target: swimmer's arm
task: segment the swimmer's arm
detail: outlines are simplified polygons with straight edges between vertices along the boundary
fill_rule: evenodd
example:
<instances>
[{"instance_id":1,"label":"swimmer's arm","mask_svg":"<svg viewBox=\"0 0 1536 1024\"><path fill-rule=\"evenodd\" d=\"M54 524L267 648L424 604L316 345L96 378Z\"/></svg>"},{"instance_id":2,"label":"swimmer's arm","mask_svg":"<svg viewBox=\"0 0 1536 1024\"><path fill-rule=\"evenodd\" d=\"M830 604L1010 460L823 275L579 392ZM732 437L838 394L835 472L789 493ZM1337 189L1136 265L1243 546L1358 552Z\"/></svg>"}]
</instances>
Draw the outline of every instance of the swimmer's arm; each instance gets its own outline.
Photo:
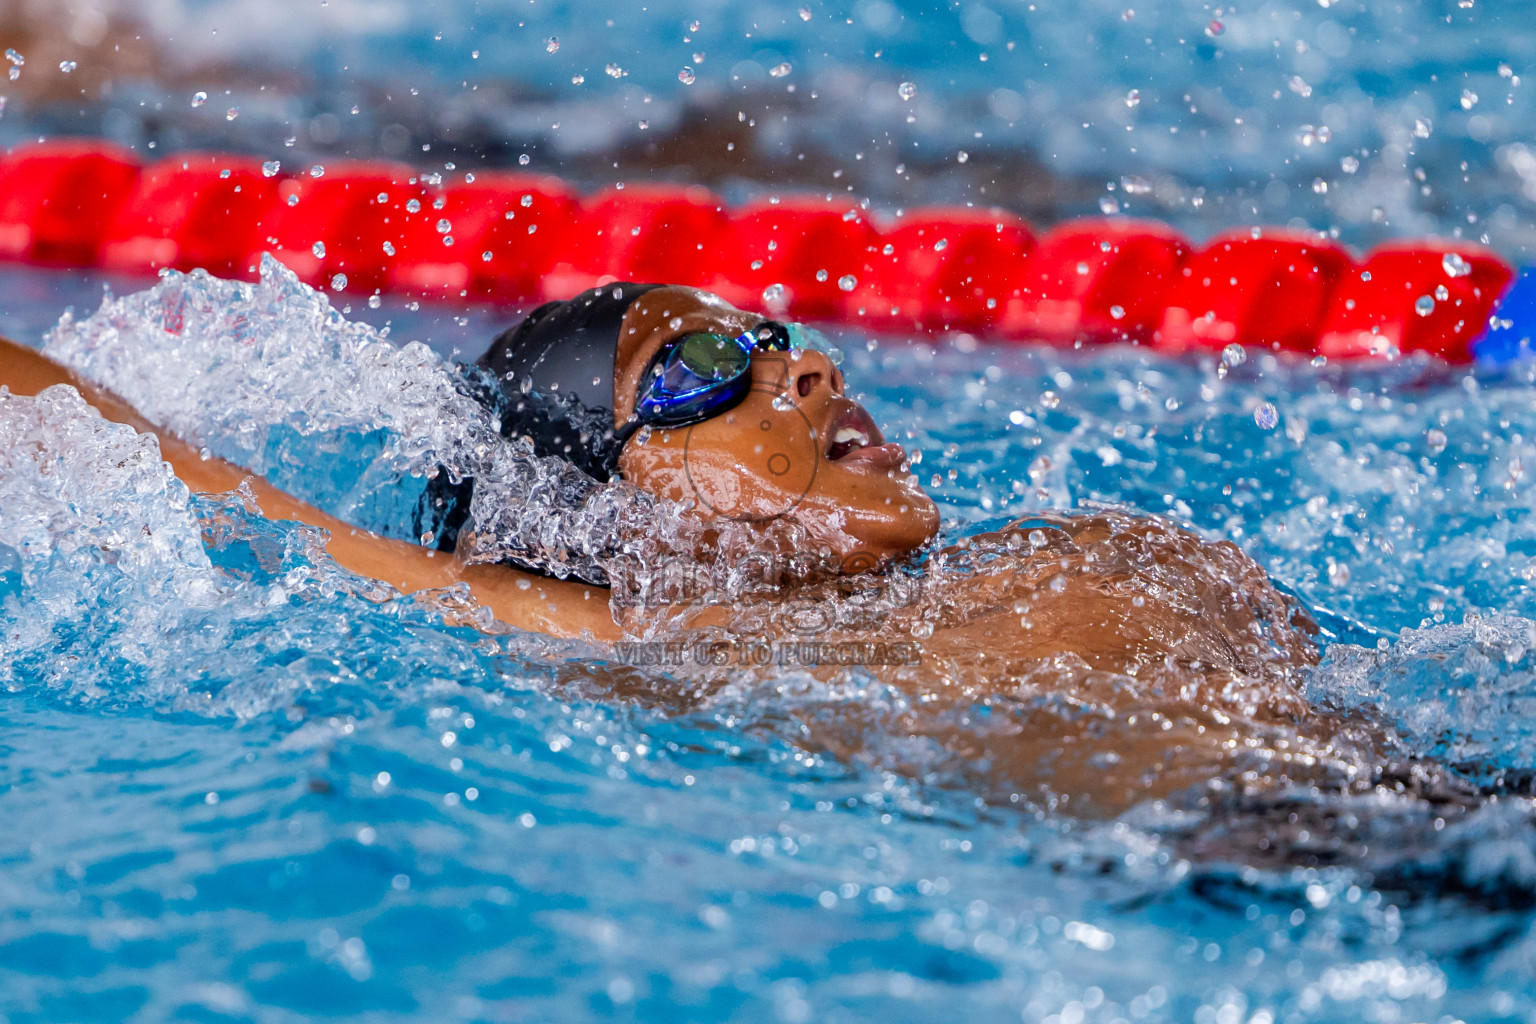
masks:
<instances>
[{"instance_id":1,"label":"swimmer's arm","mask_svg":"<svg viewBox=\"0 0 1536 1024\"><path fill-rule=\"evenodd\" d=\"M190 490L209 493L231 492L247 479L264 514L269 518L301 521L329 532L328 551L338 564L352 572L388 583L407 594L467 582L476 600L500 620L515 627L566 637L588 635L597 640L617 640L619 631L610 614L607 590L574 582L548 579L500 565L465 565L453 556L356 528L295 498L235 466L217 458L204 458L188 444L144 421L129 405L107 392L91 386L37 352L0 338L0 385L19 395L33 395L54 384L70 384L106 418L157 437L163 457Z\"/></svg>"}]
</instances>

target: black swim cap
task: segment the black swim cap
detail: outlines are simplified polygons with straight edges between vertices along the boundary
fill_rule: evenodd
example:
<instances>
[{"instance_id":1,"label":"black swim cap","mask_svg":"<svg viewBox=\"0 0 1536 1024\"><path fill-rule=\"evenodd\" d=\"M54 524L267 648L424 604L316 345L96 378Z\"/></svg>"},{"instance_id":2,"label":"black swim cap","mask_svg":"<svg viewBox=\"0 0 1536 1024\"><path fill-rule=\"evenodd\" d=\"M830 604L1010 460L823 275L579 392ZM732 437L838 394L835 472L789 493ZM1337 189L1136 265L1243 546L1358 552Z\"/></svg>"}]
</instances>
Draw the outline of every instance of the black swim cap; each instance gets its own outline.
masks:
<instances>
[{"instance_id":1,"label":"black swim cap","mask_svg":"<svg viewBox=\"0 0 1536 1024\"><path fill-rule=\"evenodd\" d=\"M496 339L476 364L493 373L505 398L499 409L503 437L527 436L538 454L565 459L597 480L607 482L614 474L624 438L615 432L613 416L614 364L623 317L636 299L660 285L623 282L592 288L569 300L546 303Z\"/></svg>"},{"instance_id":2,"label":"black swim cap","mask_svg":"<svg viewBox=\"0 0 1536 1024\"><path fill-rule=\"evenodd\" d=\"M592 479L592 487L612 479L625 438L615 431L613 412L614 365L623 317L634 300L661 285L623 282L590 289L569 300L549 302L533 310L525 319L496 338L473 367L466 367L462 387L499 419L503 438L529 437L536 454L565 460ZM468 517L474 484L472 479L455 480L440 472L427 486L418 503L413 521L413 537L431 536L435 547L451 552ZM540 574L546 571L531 562L512 560L518 566Z\"/></svg>"}]
</instances>

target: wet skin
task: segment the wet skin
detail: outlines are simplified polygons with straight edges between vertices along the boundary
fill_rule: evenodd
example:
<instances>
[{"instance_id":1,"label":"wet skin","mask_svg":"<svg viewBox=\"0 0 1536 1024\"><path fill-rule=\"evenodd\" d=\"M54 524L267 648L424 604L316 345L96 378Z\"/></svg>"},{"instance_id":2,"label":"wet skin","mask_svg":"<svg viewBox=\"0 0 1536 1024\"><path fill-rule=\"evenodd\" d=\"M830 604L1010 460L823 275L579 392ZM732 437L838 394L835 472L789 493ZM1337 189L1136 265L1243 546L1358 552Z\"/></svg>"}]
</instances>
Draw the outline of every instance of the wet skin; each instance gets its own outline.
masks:
<instances>
[{"instance_id":1,"label":"wet skin","mask_svg":"<svg viewBox=\"0 0 1536 1024\"><path fill-rule=\"evenodd\" d=\"M1316 651L1260 568L1230 543L1212 545L1158 522L1101 514L1057 520L1058 529L1009 529L933 556L936 563L964 564L978 550L987 555L963 572L929 571L919 600L868 623L835 626L818 640L920 640L921 664L869 670L909 695L898 726L979 772L984 791L1071 800L1078 813L1109 814L1148 798L1163 797L1259 762L1246 784L1265 785L1282 778L1347 777L1374 758L1370 743L1311 711L1298 696L1293 671L1316 661ZM656 495L690 504L703 519L721 516L763 526L793 520L811 544L852 570L867 569L923 547L938 531L938 511L910 474L899 446L885 445L869 415L844 395L843 375L820 351L753 352L751 393L734 409L689 428L642 431L629 440L619 462L623 479ZM732 626L733 608L650 609L616 622L606 589L531 575L500 565L475 565L349 526L255 479L251 485L267 516L303 521L330 531L329 552L344 567L411 593L464 583L496 619L521 628L612 643L656 623L717 632ZM641 377L656 352L671 339L699 329L739 335L762 320L694 289L668 287L642 295L624 317L615 367L615 425L629 418ZM0 341L0 385L24 395L56 383L73 383L106 417L152 431L129 407L28 350ZM189 488L212 492L231 491L250 475L160 433L162 453ZM870 728L857 706L846 706L806 728L806 744L858 760L869 747ZM615 696L680 707L692 699L631 671L615 671L603 680ZM785 595L785 605L839 604L835 580ZM767 639L802 639L772 607L755 628ZM705 693L739 671L682 670ZM993 705L983 729L970 711ZM1094 713L1062 715L1062 701ZM812 673L829 680L842 670L822 667ZM925 775L928 766L886 765Z\"/></svg>"},{"instance_id":2,"label":"wet skin","mask_svg":"<svg viewBox=\"0 0 1536 1024\"><path fill-rule=\"evenodd\" d=\"M630 439L620 459L621 477L651 494L695 505L701 514L759 523L788 516L804 527L811 543L846 565L869 568L917 548L935 536L939 523L937 508L905 466L906 453L897 444L885 443L869 414L845 395L843 375L820 350L803 349L790 352L755 350L751 358L752 390L738 406L694 426L646 431ZM641 378L658 351L676 337L705 330L736 335L754 328L764 318L735 309L712 295L691 288L667 287L644 294L630 307L621 325L614 380L616 427L630 419Z\"/></svg>"}]
</instances>

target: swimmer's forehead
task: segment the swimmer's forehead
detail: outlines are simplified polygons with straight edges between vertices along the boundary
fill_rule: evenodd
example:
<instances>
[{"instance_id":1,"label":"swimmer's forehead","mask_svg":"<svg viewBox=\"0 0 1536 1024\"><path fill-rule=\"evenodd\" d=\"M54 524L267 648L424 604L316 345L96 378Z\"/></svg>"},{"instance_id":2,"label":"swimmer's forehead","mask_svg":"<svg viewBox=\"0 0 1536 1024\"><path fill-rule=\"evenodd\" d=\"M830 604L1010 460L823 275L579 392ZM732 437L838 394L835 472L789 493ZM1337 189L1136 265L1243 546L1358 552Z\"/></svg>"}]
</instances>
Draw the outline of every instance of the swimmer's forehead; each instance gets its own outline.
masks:
<instances>
[{"instance_id":1,"label":"swimmer's forehead","mask_svg":"<svg viewBox=\"0 0 1536 1024\"><path fill-rule=\"evenodd\" d=\"M692 288L669 286L647 292L630 305L621 323L615 355L614 390L614 409L616 425L626 423L632 413L641 377L657 351L670 341L680 336L701 331L712 331L735 336L751 329L765 319L763 315L738 309L712 293Z\"/></svg>"}]
</instances>

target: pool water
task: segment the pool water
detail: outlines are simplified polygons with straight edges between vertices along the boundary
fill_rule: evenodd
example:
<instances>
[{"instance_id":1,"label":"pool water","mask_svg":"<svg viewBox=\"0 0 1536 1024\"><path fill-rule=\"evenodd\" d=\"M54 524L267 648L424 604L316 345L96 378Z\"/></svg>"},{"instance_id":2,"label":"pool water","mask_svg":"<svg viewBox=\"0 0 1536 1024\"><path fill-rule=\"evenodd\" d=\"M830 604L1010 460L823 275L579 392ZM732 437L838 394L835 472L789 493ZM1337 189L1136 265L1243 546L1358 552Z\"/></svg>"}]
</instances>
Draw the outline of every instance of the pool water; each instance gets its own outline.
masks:
<instances>
[{"instance_id":1,"label":"pool water","mask_svg":"<svg viewBox=\"0 0 1536 1024\"><path fill-rule=\"evenodd\" d=\"M586 671L610 650L470 626L456 594L401 601L330 563L308 530L264 518L237 497L190 496L159 469L155 451L59 395L0 408L0 1021L854 1021L1484 1022L1536 1020L1536 839L1530 801L1289 792L1220 817L1146 804L1109 823L1020 807L953 775L902 775L903 737L880 726L904 695L856 676L839 688L771 676L684 701L659 670L623 693ZM1330 228L1356 246L1419 232L1485 240L1516 265L1533 263L1532 20L1522 3L1342 0L1226 8L1203 2L858 3L842 8L662 1L640 7L284 0L101 0L92 8L135 19L155 58L102 92L50 103L55 59L80 59L79 82L95 72L82 16L28 50L0 121L0 144L84 131L160 156L188 143L281 157L286 168L379 154L458 173L484 160L567 174L586 187L649 177L643 146L699 112L752 119L755 159L806 152L827 172L815 187L870 198L878 211L933 202L1000 202L1046 219L1112 210L1170 220L1196 237L1250 223ZM917 468L956 539L1043 509L1111 506L1159 515L1243 548L1319 621L1322 662L1302 680L1312 702L1366 714L1397 743L1487 790L1527 788L1536 763L1536 408L1532 367L1458 369L1416 357L1377 367L1322 365L1254 350L1171 359L1137 349L1045 350L944 339L931 346L843 331L844 372L889 434L923 455ZM175 409L219 453L250 458L311 499L392 531L420 488L390 431L418 414L373 393L341 395L350 417L308 434L293 392L279 381L244 396L269 410L244 433L237 403L206 394ZM130 335L152 321L155 282L0 267L0 334L41 347L66 308L92 328L104 285L133 300L111 312ZM449 357L471 357L517 313L333 298L339 312ZM804 747L794 723L852 707L870 718L868 755L844 760ZM713 183L735 202L781 186L751 162ZM281 337L312 341L324 303L296 288L283 294L312 318ZM394 367L395 351L363 329L331 325ZM202 340L233 344L245 328L213 316ZM998 169L1043 167L1041 196ZM356 483L370 467L392 481L361 501ZM167 351L143 330L139 358Z\"/></svg>"},{"instance_id":2,"label":"pool water","mask_svg":"<svg viewBox=\"0 0 1536 1024\"><path fill-rule=\"evenodd\" d=\"M800 748L783 709L860 702L875 712L900 696L868 681L808 694L801 680L769 679L701 701L634 700L594 683L584 664L612 655L584 644L459 626L453 601L392 600L328 561L306 529L265 519L238 500L188 496L139 441L56 393L22 420L0 416L12 461L45 446L49 471L0 477L0 621L6 882L0 923L0 991L9 1020L612 1019L1169 1021L1502 1020L1536 1013L1529 966L1536 877L1530 804L1506 797L1463 815L1415 798L1293 796L1245 821L1198 823L1148 805L1106 824L989 801L964 784L892 774L902 738L872 732L872 754L850 763ZM878 419L915 449L953 537L1039 509L1117 504L1168 515L1208 537L1234 539L1301 599L1325 628L1325 660L1305 681L1313 701L1374 708L1405 745L1483 783L1527 775L1533 765L1536 534L1524 471L1536 432L1526 371L1470 372L1421 361L1347 369L1251 353L1178 361L1130 348L1087 351L909 345L847 333L845 371ZM38 272L10 272L9 332L83 291L73 331L112 321L124 336L180 281L89 316L100 284ZM322 501L327 466L379 459L377 435L341 428L270 441L267 458L303 452ZM1314 867L1278 866L1256 843L1290 812L1349 841ZM439 346L464 345L450 320ZM1187 855L1202 827L1209 853Z\"/></svg>"}]
</instances>

